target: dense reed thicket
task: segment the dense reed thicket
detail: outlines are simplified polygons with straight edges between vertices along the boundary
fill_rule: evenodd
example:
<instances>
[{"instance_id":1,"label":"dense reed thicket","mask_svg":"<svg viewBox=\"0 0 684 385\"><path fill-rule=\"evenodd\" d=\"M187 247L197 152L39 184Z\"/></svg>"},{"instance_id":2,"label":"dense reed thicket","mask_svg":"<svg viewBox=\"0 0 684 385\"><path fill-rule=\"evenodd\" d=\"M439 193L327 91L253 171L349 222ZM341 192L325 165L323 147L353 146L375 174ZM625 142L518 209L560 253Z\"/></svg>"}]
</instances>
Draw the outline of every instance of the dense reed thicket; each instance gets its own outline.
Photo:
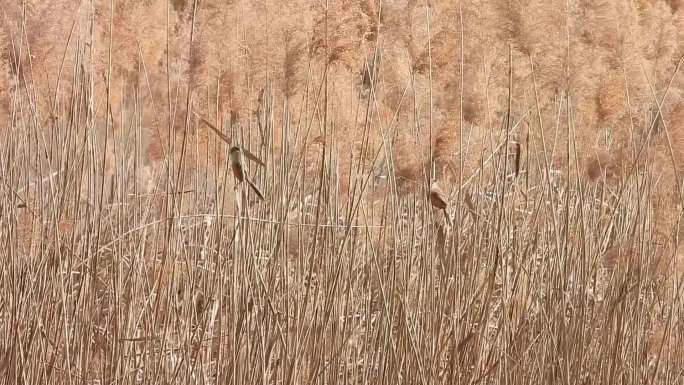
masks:
<instances>
[{"instance_id":1,"label":"dense reed thicket","mask_svg":"<svg viewBox=\"0 0 684 385\"><path fill-rule=\"evenodd\" d=\"M681 0L378 1L374 0L276 1L160 0L0 1L0 286L0 377L3 383L111 384L225 383L312 384L335 383L677 384L684 382L684 246L680 240L684 159L684 4ZM265 163L247 162L248 173L267 198L262 202L236 180L227 164L229 146L212 131L212 125ZM435 180L448 196L451 226L430 202L429 190Z\"/></svg>"}]
</instances>

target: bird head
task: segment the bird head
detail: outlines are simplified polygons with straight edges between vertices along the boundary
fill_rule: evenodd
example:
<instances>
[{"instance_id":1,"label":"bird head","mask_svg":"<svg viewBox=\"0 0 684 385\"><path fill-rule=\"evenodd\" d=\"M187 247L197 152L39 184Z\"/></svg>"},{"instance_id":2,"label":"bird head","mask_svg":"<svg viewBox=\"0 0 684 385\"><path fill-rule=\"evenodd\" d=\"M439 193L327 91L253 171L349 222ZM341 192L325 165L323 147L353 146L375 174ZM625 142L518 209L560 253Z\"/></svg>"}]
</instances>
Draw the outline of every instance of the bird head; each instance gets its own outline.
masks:
<instances>
[{"instance_id":1,"label":"bird head","mask_svg":"<svg viewBox=\"0 0 684 385\"><path fill-rule=\"evenodd\" d=\"M232 162L239 162L240 160L241 154L241 150L238 146L234 146L230 148L229 153L230 158Z\"/></svg>"}]
</instances>

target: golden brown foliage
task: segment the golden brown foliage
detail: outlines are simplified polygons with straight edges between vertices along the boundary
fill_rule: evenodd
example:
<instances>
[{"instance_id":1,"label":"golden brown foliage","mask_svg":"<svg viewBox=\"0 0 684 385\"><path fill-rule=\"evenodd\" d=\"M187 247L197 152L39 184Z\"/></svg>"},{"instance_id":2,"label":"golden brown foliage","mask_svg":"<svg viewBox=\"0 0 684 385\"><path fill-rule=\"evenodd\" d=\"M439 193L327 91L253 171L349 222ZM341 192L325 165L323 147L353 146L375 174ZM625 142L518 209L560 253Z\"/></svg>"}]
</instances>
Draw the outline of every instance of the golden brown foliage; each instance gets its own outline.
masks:
<instances>
[{"instance_id":1,"label":"golden brown foliage","mask_svg":"<svg viewBox=\"0 0 684 385\"><path fill-rule=\"evenodd\" d=\"M0 279L0 375L6 383L512 383L556 383L575 378L577 383L666 383L681 373L682 339L681 292L684 267L681 218L684 171L684 75L677 66L684 52L684 2L680 0L437 0L429 1L329 0L199 0L0 0L0 231L2 265ZM260 203L226 168L226 154L230 145L242 145L262 158L265 168L249 163L246 171L268 198ZM450 226L429 206L429 186L436 179L447 196ZM230 139L224 144L206 122Z\"/></svg>"}]
</instances>

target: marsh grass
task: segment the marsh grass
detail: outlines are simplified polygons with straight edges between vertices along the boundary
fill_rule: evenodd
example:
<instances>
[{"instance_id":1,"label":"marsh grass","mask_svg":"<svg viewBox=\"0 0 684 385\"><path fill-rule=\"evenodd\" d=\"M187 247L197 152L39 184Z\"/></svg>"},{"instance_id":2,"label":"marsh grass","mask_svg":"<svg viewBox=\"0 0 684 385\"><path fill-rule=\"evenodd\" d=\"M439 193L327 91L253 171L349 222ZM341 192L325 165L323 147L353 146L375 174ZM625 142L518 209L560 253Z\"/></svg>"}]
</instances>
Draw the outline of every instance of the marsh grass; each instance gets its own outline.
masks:
<instances>
[{"instance_id":1,"label":"marsh grass","mask_svg":"<svg viewBox=\"0 0 684 385\"><path fill-rule=\"evenodd\" d=\"M334 66L350 66L350 42L321 31L314 52L325 59L304 64L302 43L292 33L286 38L285 91L274 82L252 85L259 95L249 113L229 102L234 74L219 74L213 87L202 87L197 76L175 84L167 71L168 100L155 99L143 57L136 67L143 82L116 82L111 70L97 74L85 40L76 37L65 50L71 72L57 79L48 109L17 70L15 80L25 91L11 94L0 154L0 236L3 244L0 307L0 375L5 383L199 383L268 384L333 383L462 383L673 384L682 383L684 260L679 240L680 197L659 171L649 166L657 117L634 130L645 135L599 153L586 164L571 96L562 93L547 106L540 103L532 44L527 46L524 60L515 60L509 45L505 116L490 113L487 92L468 85L461 126L454 132L436 116L435 156L426 150L424 111L418 111L416 82L405 85L394 110L378 100L389 94L382 84L383 68L376 52L357 93L343 100L336 88L349 86L327 76ZM267 167L248 166L267 199L260 203L243 186L236 188L226 161L227 148L199 118L217 122L230 138L259 156ZM450 229L428 202L429 181L435 174L448 182L454 226ZM617 76L604 80L610 89L600 97L600 119L611 119L624 101L614 96L625 86ZM377 30L371 39L379 39L382 10L365 6ZM514 97L522 87L534 91L522 109ZM484 122L485 116L498 118L484 135L473 125ZM190 32L188 56L203 56ZM428 48L418 67L431 69L432 50ZM681 129L674 125L671 148L680 148ZM195 5L179 1L174 6L188 8L193 32ZM438 157L449 160L449 175L432 162ZM326 32L329 27L327 9L315 28ZM335 117L354 110L350 127ZM665 106L668 89L656 98L658 109ZM671 165L678 166L680 154L671 150ZM412 122L408 132L399 129L403 118ZM530 71L526 84L515 73ZM355 134L352 147L343 137Z\"/></svg>"}]
</instances>

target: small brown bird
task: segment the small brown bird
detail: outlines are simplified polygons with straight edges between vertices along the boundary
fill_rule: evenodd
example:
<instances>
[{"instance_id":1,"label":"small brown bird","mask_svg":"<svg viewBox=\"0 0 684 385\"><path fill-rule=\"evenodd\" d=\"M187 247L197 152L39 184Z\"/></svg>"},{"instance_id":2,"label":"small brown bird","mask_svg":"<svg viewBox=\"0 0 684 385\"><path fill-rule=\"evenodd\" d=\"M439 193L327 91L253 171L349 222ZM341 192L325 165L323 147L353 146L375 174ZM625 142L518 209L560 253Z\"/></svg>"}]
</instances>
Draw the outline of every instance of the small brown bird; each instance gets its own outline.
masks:
<instances>
[{"instance_id":1,"label":"small brown bird","mask_svg":"<svg viewBox=\"0 0 684 385\"><path fill-rule=\"evenodd\" d=\"M445 194L436 182L432 182L429 195L432 206L443 211L446 220L448 225L451 226L451 220L447 211L448 207L447 199Z\"/></svg>"},{"instance_id":2,"label":"small brown bird","mask_svg":"<svg viewBox=\"0 0 684 385\"><path fill-rule=\"evenodd\" d=\"M241 182L246 181L251 188L261 200L265 200L263 195L258 188L249 178L245 170L243 159L243 150L237 146L232 146L229 151L230 161L230 165L233 172L234 177L238 180L238 184L243 183Z\"/></svg>"},{"instance_id":3,"label":"small brown bird","mask_svg":"<svg viewBox=\"0 0 684 385\"><path fill-rule=\"evenodd\" d=\"M258 188L249 178L244 166L243 155L249 159L257 163L261 166L265 166L265 164L256 156L247 150L237 146L232 146L229 151L229 162L234 176L238 181L238 185L246 180L248 184L261 200L265 198ZM225 142L230 145L232 141L219 129L212 123L198 114L199 119L209 127Z\"/></svg>"}]
</instances>

